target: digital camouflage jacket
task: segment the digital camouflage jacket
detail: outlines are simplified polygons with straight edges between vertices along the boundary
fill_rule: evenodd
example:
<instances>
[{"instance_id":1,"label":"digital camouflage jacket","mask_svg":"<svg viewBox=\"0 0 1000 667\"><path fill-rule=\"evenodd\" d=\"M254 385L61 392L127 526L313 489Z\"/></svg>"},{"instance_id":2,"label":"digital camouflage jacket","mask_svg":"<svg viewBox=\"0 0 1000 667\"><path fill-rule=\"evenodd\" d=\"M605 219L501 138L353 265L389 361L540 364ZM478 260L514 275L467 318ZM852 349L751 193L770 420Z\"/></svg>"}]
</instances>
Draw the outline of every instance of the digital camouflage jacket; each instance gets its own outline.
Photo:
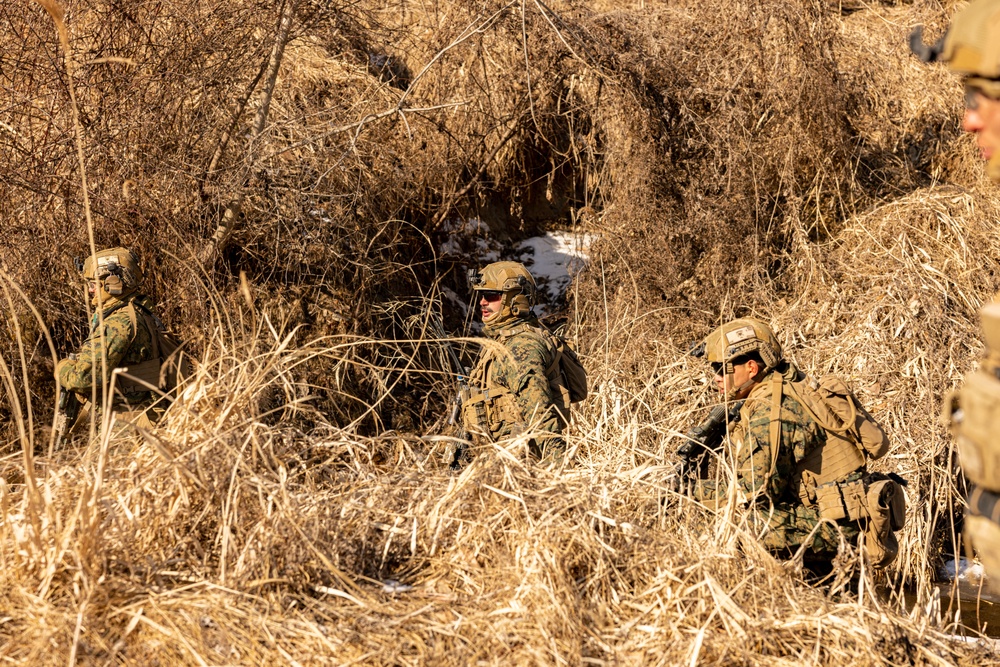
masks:
<instances>
[{"instance_id":1,"label":"digital camouflage jacket","mask_svg":"<svg viewBox=\"0 0 1000 667\"><path fill-rule=\"evenodd\" d=\"M551 338L536 318L516 319L495 327L485 326L484 334L503 345L502 350L485 347L469 379L473 391L486 406L480 420L487 423L476 425L496 439L510 436L531 423L535 428L556 436L540 444L544 450L550 444L561 447L567 406L561 406L562 400L558 387L551 387L545 371L556 361L557 350Z\"/></svg>"},{"instance_id":2,"label":"digital camouflage jacket","mask_svg":"<svg viewBox=\"0 0 1000 667\"><path fill-rule=\"evenodd\" d=\"M780 444L778 453L772 451L770 430L773 392L772 375L768 376L752 390L740 412L742 418L732 429L726 453L735 466L738 500L751 508L754 528L767 548L773 550L796 549L808 539L806 549L816 555L831 556L837 553L839 542L838 527L848 541L855 539L860 532L856 523L842 521L837 526L821 521L818 507L809 507L800 500L797 464L826 442L826 433L801 404L786 391L782 391L780 414ZM722 501L727 488L718 486L716 480L699 480L694 491L695 497L712 505ZM797 370L790 365L783 382L793 379ZM809 540L809 536L817 525L821 526ZM860 472L844 481L860 478Z\"/></svg>"},{"instance_id":3,"label":"digital camouflage jacket","mask_svg":"<svg viewBox=\"0 0 1000 667\"><path fill-rule=\"evenodd\" d=\"M102 349L106 350L108 376L116 368L143 362L153 358L153 343L151 335L140 317L134 326L125 307L134 300L151 312L153 307L152 299L143 295L131 295L122 300L112 299L104 304L103 327L103 349L97 312L92 318L89 336L76 354L76 359L63 359L57 367L57 378L63 388L78 393L85 399L90 399L93 387L102 367ZM128 396L128 403L134 405L150 400L152 392L137 392ZM103 394L102 385L97 386L98 401ZM124 402L124 398L117 395L115 403Z\"/></svg>"}]
</instances>

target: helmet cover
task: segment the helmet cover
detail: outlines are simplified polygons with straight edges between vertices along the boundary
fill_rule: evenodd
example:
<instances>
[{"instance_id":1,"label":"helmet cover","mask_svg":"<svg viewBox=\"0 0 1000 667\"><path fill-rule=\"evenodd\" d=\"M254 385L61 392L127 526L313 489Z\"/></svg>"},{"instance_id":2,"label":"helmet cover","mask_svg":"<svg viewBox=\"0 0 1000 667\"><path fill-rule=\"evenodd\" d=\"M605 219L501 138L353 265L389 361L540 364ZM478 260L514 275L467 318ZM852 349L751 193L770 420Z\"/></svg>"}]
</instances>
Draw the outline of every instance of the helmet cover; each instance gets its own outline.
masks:
<instances>
[{"instance_id":1,"label":"helmet cover","mask_svg":"<svg viewBox=\"0 0 1000 667\"><path fill-rule=\"evenodd\" d=\"M508 261L490 263L480 272L470 271L470 281L475 292L493 291L500 292L502 296L502 306L500 311L484 319L484 324L495 325L510 319L526 317L536 302L537 290L535 281L524 265L518 262Z\"/></svg>"},{"instance_id":2,"label":"helmet cover","mask_svg":"<svg viewBox=\"0 0 1000 667\"><path fill-rule=\"evenodd\" d=\"M98 290L102 301L127 295L138 289L144 278L141 268L135 255L128 249L120 247L100 251L86 259L83 269L83 276L85 280L93 280L98 282ZM98 303L98 294L96 291L92 302L95 307Z\"/></svg>"},{"instance_id":3,"label":"helmet cover","mask_svg":"<svg viewBox=\"0 0 1000 667\"><path fill-rule=\"evenodd\" d=\"M703 356L711 363L724 363L726 374L732 374L733 361L756 351L768 370L773 369L783 360L783 353L780 344L769 326L761 321L753 318L744 318L731 321L719 327L709 334L698 348L696 356Z\"/></svg>"},{"instance_id":4,"label":"helmet cover","mask_svg":"<svg viewBox=\"0 0 1000 667\"><path fill-rule=\"evenodd\" d=\"M968 77L970 84L983 86L991 97L1000 98L1000 94L993 95L990 88L1000 93L1000 0L977 0L955 15L947 33L942 51L938 59L947 62L951 70Z\"/></svg>"}]
</instances>

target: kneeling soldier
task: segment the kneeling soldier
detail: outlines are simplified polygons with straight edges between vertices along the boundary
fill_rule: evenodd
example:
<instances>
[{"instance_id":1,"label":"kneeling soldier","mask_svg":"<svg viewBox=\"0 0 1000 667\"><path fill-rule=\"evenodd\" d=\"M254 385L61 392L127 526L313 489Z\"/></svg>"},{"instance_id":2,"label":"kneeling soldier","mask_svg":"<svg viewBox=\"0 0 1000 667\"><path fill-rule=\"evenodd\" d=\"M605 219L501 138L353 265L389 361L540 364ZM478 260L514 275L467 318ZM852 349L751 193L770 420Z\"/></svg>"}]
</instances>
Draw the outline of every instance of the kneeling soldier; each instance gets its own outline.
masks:
<instances>
[{"instance_id":1,"label":"kneeling soldier","mask_svg":"<svg viewBox=\"0 0 1000 667\"><path fill-rule=\"evenodd\" d=\"M86 260L83 271L92 305L101 312L94 312L90 326L90 334L76 354L60 361L56 368L56 378L63 390L77 394L81 401L88 402L94 395L99 403L103 400L104 390L112 376L116 376L108 397L112 410L119 421L133 421L142 426L149 426L160 412L152 407L158 397L147 385L134 379L139 378L156 387L159 369L159 354L152 300L138 292L144 275L131 250L122 247L101 251ZM120 368L127 368L127 374L112 372ZM145 372L146 365L150 367L150 372Z\"/></svg>"},{"instance_id":2,"label":"kneeling soldier","mask_svg":"<svg viewBox=\"0 0 1000 667\"><path fill-rule=\"evenodd\" d=\"M484 334L502 345L485 347L470 375L471 396L462 405L463 422L470 431L486 435L493 441L523 432L529 428L540 435L529 444L533 455L540 457L559 456L565 447L562 435L568 417L569 399L559 372L559 342L538 320L532 312L536 299L536 282L520 262L494 262L472 276L473 288L478 296Z\"/></svg>"},{"instance_id":3,"label":"kneeling soldier","mask_svg":"<svg viewBox=\"0 0 1000 667\"><path fill-rule=\"evenodd\" d=\"M693 353L710 361L719 392L726 402L741 402L736 423L730 423L728 455L735 467L737 501L752 509L752 520L767 549L789 555L802 546L811 559L828 560L837 554L840 537L853 542L865 531L865 549L873 565L883 567L893 560L899 547L892 532L902 527L903 493L894 479L867 473L867 460L884 455L890 446L887 437L842 381L831 376L818 383L807 380L804 374L783 357L782 349L769 326L750 318L734 320L713 331ZM724 502L728 488L706 478L693 484L692 494L711 508Z\"/></svg>"}]
</instances>

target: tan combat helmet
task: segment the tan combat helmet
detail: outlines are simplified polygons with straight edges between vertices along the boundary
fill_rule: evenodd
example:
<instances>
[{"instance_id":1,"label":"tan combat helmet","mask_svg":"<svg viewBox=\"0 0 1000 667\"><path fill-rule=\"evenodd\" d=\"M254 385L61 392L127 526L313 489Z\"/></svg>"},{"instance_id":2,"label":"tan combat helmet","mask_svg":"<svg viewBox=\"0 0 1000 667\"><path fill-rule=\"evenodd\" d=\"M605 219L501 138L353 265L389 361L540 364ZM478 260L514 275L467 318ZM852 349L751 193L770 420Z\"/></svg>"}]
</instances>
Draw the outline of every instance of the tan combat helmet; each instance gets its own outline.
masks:
<instances>
[{"instance_id":1,"label":"tan combat helmet","mask_svg":"<svg viewBox=\"0 0 1000 667\"><path fill-rule=\"evenodd\" d=\"M963 76L966 85L981 92L989 98L1000 100L1000 0L976 0L955 15L945 36L932 46L924 45L922 38L922 26L914 30L910 37L910 46L914 53L926 62L945 61L951 70ZM988 163L987 172L991 179L1000 182L1000 151Z\"/></svg>"},{"instance_id":2,"label":"tan combat helmet","mask_svg":"<svg viewBox=\"0 0 1000 667\"><path fill-rule=\"evenodd\" d=\"M509 319L520 318L527 316L536 302L536 283L524 265L518 262L502 261L489 264L480 273L470 269L470 282L475 292L494 291L502 293L502 307L499 312L484 320L484 324L493 325L499 324Z\"/></svg>"},{"instance_id":3,"label":"tan combat helmet","mask_svg":"<svg viewBox=\"0 0 1000 667\"><path fill-rule=\"evenodd\" d=\"M752 318L743 318L731 321L719 327L709 334L699 346L691 352L696 356L704 356L710 363L723 365L725 374L733 374L733 361L756 351L768 370L773 370L783 359L782 349L773 332L767 324Z\"/></svg>"},{"instance_id":4,"label":"tan combat helmet","mask_svg":"<svg viewBox=\"0 0 1000 667\"><path fill-rule=\"evenodd\" d=\"M102 303L114 298L126 296L137 290L143 281L144 275L134 254L128 249L120 247L100 251L86 259L83 269L83 276L85 280L97 280L99 287L99 291ZM93 306L98 306L98 294L96 291L92 302Z\"/></svg>"}]
</instances>

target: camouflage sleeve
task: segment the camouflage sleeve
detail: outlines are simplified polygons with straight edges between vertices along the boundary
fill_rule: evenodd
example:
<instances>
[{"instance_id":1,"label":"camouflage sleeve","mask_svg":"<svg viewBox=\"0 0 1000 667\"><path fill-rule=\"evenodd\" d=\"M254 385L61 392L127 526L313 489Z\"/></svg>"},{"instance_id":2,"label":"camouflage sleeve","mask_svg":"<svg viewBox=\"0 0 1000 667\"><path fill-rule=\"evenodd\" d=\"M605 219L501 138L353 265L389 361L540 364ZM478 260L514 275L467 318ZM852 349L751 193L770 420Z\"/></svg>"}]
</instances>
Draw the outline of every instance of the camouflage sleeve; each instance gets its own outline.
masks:
<instances>
[{"instance_id":1,"label":"camouflage sleeve","mask_svg":"<svg viewBox=\"0 0 1000 667\"><path fill-rule=\"evenodd\" d=\"M95 371L100 372L102 361L102 351L106 349L108 374L121 363L130 346L135 334L131 321L126 313L115 313L104 320L104 348L99 331L95 329L81 347L75 360L68 359L61 361L57 369L58 381L65 389L86 395L90 393L95 381Z\"/></svg>"},{"instance_id":2,"label":"camouflage sleeve","mask_svg":"<svg viewBox=\"0 0 1000 667\"><path fill-rule=\"evenodd\" d=\"M560 417L553 407L557 402L545 372L552 357L552 352L542 339L529 335L518 335L509 340L507 347L510 355L501 355L497 361L496 380L513 392L517 404L526 421L543 417L538 428L553 433L561 433L563 426Z\"/></svg>"},{"instance_id":3,"label":"camouflage sleeve","mask_svg":"<svg viewBox=\"0 0 1000 667\"><path fill-rule=\"evenodd\" d=\"M795 461L801 453L821 444L822 435L821 430L805 413L801 406L788 395L782 397L782 405L780 414L781 430L779 449L776 458L772 451L770 429L771 398L748 403L744 416L747 424L740 431L742 437L735 444L735 458L737 485L745 501L752 502L766 497L774 501L781 499L792 500L792 486ZM720 489L714 480L699 480L695 488L695 497L705 501L714 499L725 490Z\"/></svg>"}]
</instances>

